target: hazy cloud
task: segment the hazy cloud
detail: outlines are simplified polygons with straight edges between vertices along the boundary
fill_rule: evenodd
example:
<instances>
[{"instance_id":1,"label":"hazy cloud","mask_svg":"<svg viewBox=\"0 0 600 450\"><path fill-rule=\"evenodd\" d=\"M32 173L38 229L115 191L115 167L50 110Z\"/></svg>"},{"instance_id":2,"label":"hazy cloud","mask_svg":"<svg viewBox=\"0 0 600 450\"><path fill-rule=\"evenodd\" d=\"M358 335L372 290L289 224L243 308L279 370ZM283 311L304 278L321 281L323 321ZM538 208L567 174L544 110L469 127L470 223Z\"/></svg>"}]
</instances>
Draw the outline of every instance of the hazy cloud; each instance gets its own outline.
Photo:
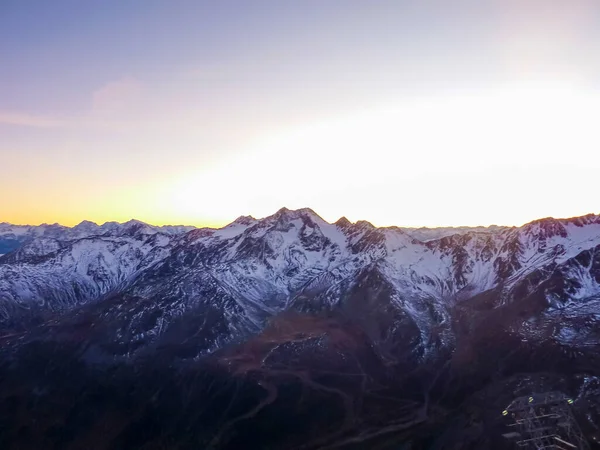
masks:
<instances>
[{"instance_id":1,"label":"hazy cloud","mask_svg":"<svg viewBox=\"0 0 600 450\"><path fill-rule=\"evenodd\" d=\"M92 97L92 106L93 112L99 113L114 112L122 111L127 109L137 102L140 98L142 91L142 84L136 79L132 77L124 77L122 79L110 82L93 92Z\"/></svg>"},{"instance_id":2,"label":"hazy cloud","mask_svg":"<svg viewBox=\"0 0 600 450\"><path fill-rule=\"evenodd\" d=\"M0 111L0 124L11 125L35 127L45 128L60 127L66 125L65 121L55 118L44 116L24 113L5 111Z\"/></svg>"},{"instance_id":3,"label":"hazy cloud","mask_svg":"<svg viewBox=\"0 0 600 450\"><path fill-rule=\"evenodd\" d=\"M128 110L141 99L142 85L137 79L130 77L125 77L107 84L92 92L92 106L90 111L79 116L63 117L57 117L12 111L0 111L0 124L44 128L79 126L105 127L114 125L113 117L107 121L108 114L112 114Z\"/></svg>"}]
</instances>

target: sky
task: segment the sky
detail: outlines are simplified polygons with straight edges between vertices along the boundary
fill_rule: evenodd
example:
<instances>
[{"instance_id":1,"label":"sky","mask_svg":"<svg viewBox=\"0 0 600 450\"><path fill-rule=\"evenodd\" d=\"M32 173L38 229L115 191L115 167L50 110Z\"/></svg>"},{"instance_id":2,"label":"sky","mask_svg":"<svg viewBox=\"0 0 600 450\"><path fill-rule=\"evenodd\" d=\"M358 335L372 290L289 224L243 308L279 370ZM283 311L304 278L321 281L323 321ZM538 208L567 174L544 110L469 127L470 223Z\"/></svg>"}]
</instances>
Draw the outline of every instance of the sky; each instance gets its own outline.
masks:
<instances>
[{"instance_id":1,"label":"sky","mask_svg":"<svg viewBox=\"0 0 600 450\"><path fill-rule=\"evenodd\" d=\"M330 222L344 216L354 221L364 219L381 226L519 225L541 217L568 217L599 212L600 134L600 5L596 0L405 0L218 0L105 0L99 3L76 0L0 0L0 221L23 224L125 221L134 218L155 224L225 225L240 215L267 216L282 208L310 207Z\"/></svg>"}]
</instances>

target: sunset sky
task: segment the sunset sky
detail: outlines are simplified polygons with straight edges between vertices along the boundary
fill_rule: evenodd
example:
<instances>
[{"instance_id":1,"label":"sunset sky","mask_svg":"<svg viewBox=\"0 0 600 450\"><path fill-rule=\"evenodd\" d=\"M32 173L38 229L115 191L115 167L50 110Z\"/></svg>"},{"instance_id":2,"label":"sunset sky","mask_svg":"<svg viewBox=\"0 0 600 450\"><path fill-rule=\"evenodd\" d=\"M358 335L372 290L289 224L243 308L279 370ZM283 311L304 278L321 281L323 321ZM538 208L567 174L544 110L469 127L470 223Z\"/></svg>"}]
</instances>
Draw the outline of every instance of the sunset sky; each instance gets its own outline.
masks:
<instances>
[{"instance_id":1,"label":"sunset sky","mask_svg":"<svg viewBox=\"0 0 600 450\"><path fill-rule=\"evenodd\" d=\"M424 226L519 224L544 216L566 217L600 211L600 2L593 0L402 1L352 0L100 0L1 0L0 5L0 222L39 224L43 222L73 225L85 219L101 222L134 218L156 224L224 225L240 215L267 216L282 207L310 207L330 222L343 215L352 220L366 219L377 225Z\"/></svg>"}]
</instances>

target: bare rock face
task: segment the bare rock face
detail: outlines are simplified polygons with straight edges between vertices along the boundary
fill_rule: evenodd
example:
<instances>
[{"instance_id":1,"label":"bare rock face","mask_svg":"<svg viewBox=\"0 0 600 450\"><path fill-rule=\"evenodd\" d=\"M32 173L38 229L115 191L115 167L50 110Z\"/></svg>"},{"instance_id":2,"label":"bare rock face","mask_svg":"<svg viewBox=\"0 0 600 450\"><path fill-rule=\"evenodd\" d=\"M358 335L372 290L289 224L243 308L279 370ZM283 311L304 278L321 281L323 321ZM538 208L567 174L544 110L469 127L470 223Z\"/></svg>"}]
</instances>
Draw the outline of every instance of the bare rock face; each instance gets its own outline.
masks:
<instances>
[{"instance_id":1,"label":"bare rock face","mask_svg":"<svg viewBox=\"0 0 600 450\"><path fill-rule=\"evenodd\" d=\"M376 227L365 221L353 223L344 218L331 225L309 209L283 210L261 220L243 216L222 229L158 228L134 220L124 224L24 227L0 224L0 238L13 244L0 261L0 377L0 443L7 448L88 448L93 441L97 448L242 448L249 441L261 448L387 448L508 448L500 437L502 426L496 415L512 397L531 389L564 390L577 399L574 409L591 441L598 426L600 359L600 218L592 215L567 220L543 219L518 228L499 227L434 231Z\"/></svg>"}]
</instances>

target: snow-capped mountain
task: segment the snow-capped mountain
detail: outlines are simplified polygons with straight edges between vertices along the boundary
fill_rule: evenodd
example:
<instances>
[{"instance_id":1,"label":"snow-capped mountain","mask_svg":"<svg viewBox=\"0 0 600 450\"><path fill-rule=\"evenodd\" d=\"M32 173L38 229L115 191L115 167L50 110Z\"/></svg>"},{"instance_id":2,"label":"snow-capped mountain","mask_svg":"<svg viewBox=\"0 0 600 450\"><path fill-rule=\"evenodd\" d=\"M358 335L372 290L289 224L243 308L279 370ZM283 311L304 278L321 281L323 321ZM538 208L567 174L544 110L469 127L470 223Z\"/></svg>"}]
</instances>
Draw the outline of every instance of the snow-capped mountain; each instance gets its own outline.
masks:
<instances>
[{"instance_id":1,"label":"snow-capped mountain","mask_svg":"<svg viewBox=\"0 0 600 450\"><path fill-rule=\"evenodd\" d=\"M423 227L415 228L417 227L401 227L401 229L414 238L424 242L434 240L453 235L458 234L483 233L497 233L511 227L506 227L494 225L491 225L487 227L482 226L472 227L465 226L461 227L437 227L433 228Z\"/></svg>"},{"instance_id":2,"label":"snow-capped mountain","mask_svg":"<svg viewBox=\"0 0 600 450\"><path fill-rule=\"evenodd\" d=\"M166 249L175 237L194 228L190 227L155 227L133 220L123 224L107 223L101 226L91 222L84 222L72 228L57 225L25 226L13 226L6 224L0 225L0 239L13 243L13 249L0 257L0 313L6 321L12 322L20 317L42 311L63 311L82 303L97 299L121 284L126 284L136 272L165 256Z\"/></svg>"},{"instance_id":3,"label":"snow-capped mountain","mask_svg":"<svg viewBox=\"0 0 600 450\"><path fill-rule=\"evenodd\" d=\"M142 227L150 233L158 232L175 235L187 232L195 228L191 226L172 225L160 226L154 226L133 219L125 223L109 222L99 225L90 221L83 221L73 227L68 227L57 224L43 224L38 226L24 225L14 225L7 223L0 223L0 245L3 245L3 241L11 240L21 243L40 237L68 240L89 236L111 234L121 234L128 229L135 227Z\"/></svg>"},{"instance_id":4,"label":"snow-capped mountain","mask_svg":"<svg viewBox=\"0 0 600 450\"><path fill-rule=\"evenodd\" d=\"M572 304L581 305L600 293L600 270L593 264L600 241L600 217L591 215L573 219L542 219L518 228L492 228L484 230L468 230L423 242L399 227L378 228L363 220L353 224L344 218L330 225L309 208L292 211L284 208L273 215L260 220L243 216L222 229L157 228L137 221L99 226L87 221L71 229L55 226L17 231L31 237L21 247L0 258L0 302L3 322L12 323L23 314L67 310L108 297L95 307L102 309L102 315L119 329L117 334L124 340L148 343L159 341L178 322L200 318L204 339L198 353L211 352L230 342L263 330L267 319L289 309L315 314L339 309L363 326L384 352L397 341L396 333L403 333L420 358L453 346L452 311L456 307L493 291L492 307L498 308L536 293L543 298L545 314Z\"/></svg>"},{"instance_id":5,"label":"snow-capped mountain","mask_svg":"<svg viewBox=\"0 0 600 450\"><path fill-rule=\"evenodd\" d=\"M249 442L274 449L372 446L389 433L393 449L409 441L416 448L502 448L504 427L500 413L513 396L558 389L571 393L585 433L592 439L600 428L600 314L600 217L593 215L570 219L541 219L517 228L472 229L426 238L397 227L378 228L365 221L353 223L344 218L329 224L308 208L292 211L284 208L263 220L243 216L221 229L159 229L137 221L99 226L85 222L71 229L57 226L23 232L27 237L0 259L0 375L0 413L17 424L20 416L14 405L44 404L29 411L37 424L33 433L4 437L9 442L25 442L30 434L36 435L35 449L65 442L53 437L59 420L77 449L93 435L100 448L168 447L241 449ZM117 424L108 435L101 427L81 427L79 417L108 417ZM144 435L139 429L159 431Z\"/></svg>"}]
</instances>

